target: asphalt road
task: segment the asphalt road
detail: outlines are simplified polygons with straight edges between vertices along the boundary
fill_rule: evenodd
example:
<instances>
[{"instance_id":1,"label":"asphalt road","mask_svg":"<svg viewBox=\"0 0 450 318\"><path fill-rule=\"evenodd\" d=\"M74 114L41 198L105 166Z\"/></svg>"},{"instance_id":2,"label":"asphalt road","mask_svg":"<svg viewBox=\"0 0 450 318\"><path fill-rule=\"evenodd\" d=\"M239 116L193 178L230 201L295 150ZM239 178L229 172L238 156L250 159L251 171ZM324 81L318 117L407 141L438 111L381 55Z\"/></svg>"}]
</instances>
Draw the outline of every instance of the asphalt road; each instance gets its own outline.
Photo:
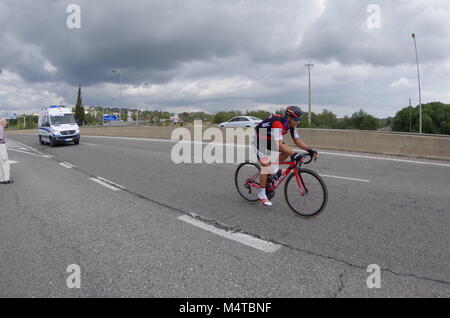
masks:
<instances>
[{"instance_id":1,"label":"asphalt road","mask_svg":"<svg viewBox=\"0 0 450 318\"><path fill-rule=\"evenodd\" d=\"M89 297L118 296L143 297L450 297L450 163L417 159L322 150L319 161L310 167L323 175L329 190L328 209L315 220L300 219L290 211L280 190L274 200L272 209L248 204L239 197L234 186L235 164L173 164L170 155L174 143L166 141L92 137L84 136L79 146L62 146L54 148L38 145L36 136L9 135L9 152L15 184L0 187L0 297ZM69 264L78 264L81 270L81 289L69 289L65 283L69 275L66 271ZM369 289L366 283L368 277L367 266L377 264L381 269L381 288ZM248 245L253 239L274 249L260 249Z\"/></svg>"}]
</instances>

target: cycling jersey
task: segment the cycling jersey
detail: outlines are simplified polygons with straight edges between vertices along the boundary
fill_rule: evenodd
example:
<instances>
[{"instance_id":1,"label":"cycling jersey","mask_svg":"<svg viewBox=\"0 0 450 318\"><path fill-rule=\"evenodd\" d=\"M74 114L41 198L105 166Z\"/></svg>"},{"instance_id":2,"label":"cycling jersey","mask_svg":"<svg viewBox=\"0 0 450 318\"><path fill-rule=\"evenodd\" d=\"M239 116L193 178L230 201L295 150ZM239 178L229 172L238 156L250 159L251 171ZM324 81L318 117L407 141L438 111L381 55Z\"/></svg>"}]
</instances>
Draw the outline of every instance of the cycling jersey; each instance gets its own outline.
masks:
<instances>
[{"instance_id":1,"label":"cycling jersey","mask_svg":"<svg viewBox=\"0 0 450 318\"><path fill-rule=\"evenodd\" d=\"M283 140L283 136L289 132L294 140L300 138L297 129L293 128L289 128L289 122L288 117L284 116L276 115L272 115L266 119L259 124L255 129L256 129L255 141L257 150L265 150L269 151L272 149L272 145L273 141L279 141Z\"/></svg>"}]
</instances>

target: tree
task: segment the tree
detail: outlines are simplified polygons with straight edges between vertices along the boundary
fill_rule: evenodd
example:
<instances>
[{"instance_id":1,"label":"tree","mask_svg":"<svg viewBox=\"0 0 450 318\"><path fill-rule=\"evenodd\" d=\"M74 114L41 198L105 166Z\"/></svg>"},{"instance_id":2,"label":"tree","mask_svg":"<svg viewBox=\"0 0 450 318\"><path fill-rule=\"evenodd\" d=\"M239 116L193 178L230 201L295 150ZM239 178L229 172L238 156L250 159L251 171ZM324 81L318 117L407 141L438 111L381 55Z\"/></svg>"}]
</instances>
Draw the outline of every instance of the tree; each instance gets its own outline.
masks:
<instances>
[{"instance_id":1,"label":"tree","mask_svg":"<svg viewBox=\"0 0 450 318\"><path fill-rule=\"evenodd\" d=\"M213 122L213 123L218 124L228 121L235 117L241 116L243 115L241 111L229 111L227 112L220 112L214 115Z\"/></svg>"},{"instance_id":2,"label":"tree","mask_svg":"<svg viewBox=\"0 0 450 318\"><path fill-rule=\"evenodd\" d=\"M380 128L384 128L388 130L388 131L392 130L393 120L393 118L391 117L386 117L388 118L377 119L378 121L378 127Z\"/></svg>"},{"instance_id":3,"label":"tree","mask_svg":"<svg viewBox=\"0 0 450 318\"><path fill-rule=\"evenodd\" d=\"M75 106L75 119L79 126L81 126L84 124L85 120L85 111L84 107L82 103L81 90L81 85L80 83L79 87L76 105Z\"/></svg>"},{"instance_id":4,"label":"tree","mask_svg":"<svg viewBox=\"0 0 450 318\"><path fill-rule=\"evenodd\" d=\"M259 118L263 120L270 116L271 114L270 112L262 110L257 110L251 111L247 110L245 116L250 116Z\"/></svg>"},{"instance_id":5,"label":"tree","mask_svg":"<svg viewBox=\"0 0 450 318\"><path fill-rule=\"evenodd\" d=\"M322 113L317 115L313 113L312 115L312 119L313 125L315 128L332 129L336 129L338 126L338 121L337 117L334 113L330 111L325 109ZM307 114L304 115L307 116Z\"/></svg>"},{"instance_id":6,"label":"tree","mask_svg":"<svg viewBox=\"0 0 450 318\"><path fill-rule=\"evenodd\" d=\"M353 114L351 118L352 125L355 129L362 130L374 130L378 129L378 120L374 117L365 112L362 109L358 112Z\"/></svg>"},{"instance_id":7,"label":"tree","mask_svg":"<svg viewBox=\"0 0 450 318\"><path fill-rule=\"evenodd\" d=\"M209 121L207 122L211 121L213 116L204 112L190 112L192 113L186 112L182 112L184 113L179 114L179 116L182 122L192 122L196 120Z\"/></svg>"},{"instance_id":8,"label":"tree","mask_svg":"<svg viewBox=\"0 0 450 318\"><path fill-rule=\"evenodd\" d=\"M285 115L286 111L286 108L282 108L282 107L277 110L275 112L276 115Z\"/></svg>"},{"instance_id":9,"label":"tree","mask_svg":"<svg viewBox=\"0 0 450 318\"><path fill-rule=\"evenodd\" d=\"M431 134L450 134L450 105L437 102L434 102L422 105L423 119L423 132ZM398 112L393 120L393 130L401 132L419 132L420 126L420 106L415 107L406 107Z\"/></svg>"},{"instance_id":10,"label":"tree","mask_svg":"<svg viewBox=\"0 0 450 318\"><path fill-rule=\"evenodd\" d=\"M338 129L355 129L352 122L351 118L348 116L344 116L343 118L339 119L338 125Z\"/></svg>"}]
</instances>

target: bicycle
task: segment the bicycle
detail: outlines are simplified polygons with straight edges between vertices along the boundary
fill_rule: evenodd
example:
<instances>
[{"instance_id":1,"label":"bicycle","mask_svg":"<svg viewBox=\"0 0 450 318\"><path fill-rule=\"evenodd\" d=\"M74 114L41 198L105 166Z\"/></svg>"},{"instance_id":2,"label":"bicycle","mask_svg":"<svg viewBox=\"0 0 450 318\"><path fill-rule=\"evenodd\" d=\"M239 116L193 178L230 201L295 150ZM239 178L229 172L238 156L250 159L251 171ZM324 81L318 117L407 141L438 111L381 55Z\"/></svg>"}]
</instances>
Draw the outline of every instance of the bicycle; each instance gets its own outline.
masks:
<instances>
[{"instance_id":1,"label":"bicycle","mask_svg":"<svg viewBox=\"0 0 450 318\"><path fill-rule=\"evenodd\" d=\"M309 161L303 162L305 160L280 163L278 165L288 165L288 167L278 180L274 181L270 176L266 187L267 196L270 201L275 195L275 191L286 179L285 190L285 198L291 210L301 217L309 219L316 217L324 211L327 205L328 199L328 191L325 183L321 177L315 172L309 169L305 169L301 166L311 164L314 158L308 153L304 153L304 157L310 157ZM261 165L247 161L238 167L235 174L235 184L240 195L247 201L253 203L259 203L258 192L261 188L258 182L261 170ZM301 204L296 203L301 199Z\"/></svg>"}]
</instances>

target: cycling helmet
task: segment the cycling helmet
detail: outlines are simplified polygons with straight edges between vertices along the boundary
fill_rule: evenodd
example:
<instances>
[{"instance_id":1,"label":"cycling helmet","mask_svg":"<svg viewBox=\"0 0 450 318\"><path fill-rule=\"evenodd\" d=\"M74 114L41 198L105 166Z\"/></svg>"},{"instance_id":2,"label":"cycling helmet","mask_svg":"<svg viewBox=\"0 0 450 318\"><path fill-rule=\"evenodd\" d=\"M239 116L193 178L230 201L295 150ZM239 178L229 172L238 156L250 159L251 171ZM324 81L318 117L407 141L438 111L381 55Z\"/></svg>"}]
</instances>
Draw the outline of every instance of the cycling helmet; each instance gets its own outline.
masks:
<instances>
[{"instance_id":1,"label":"cycling helmet","mask_svg":"<svg viewBox=\"0 0 450 318\"><path fill-rule=\"evenodd\" d=\"M286 116L288 116L294 118L301 118L303 115L303 113L299 106L288 106L286 110Z\"/></svg>"}]
</instances>

